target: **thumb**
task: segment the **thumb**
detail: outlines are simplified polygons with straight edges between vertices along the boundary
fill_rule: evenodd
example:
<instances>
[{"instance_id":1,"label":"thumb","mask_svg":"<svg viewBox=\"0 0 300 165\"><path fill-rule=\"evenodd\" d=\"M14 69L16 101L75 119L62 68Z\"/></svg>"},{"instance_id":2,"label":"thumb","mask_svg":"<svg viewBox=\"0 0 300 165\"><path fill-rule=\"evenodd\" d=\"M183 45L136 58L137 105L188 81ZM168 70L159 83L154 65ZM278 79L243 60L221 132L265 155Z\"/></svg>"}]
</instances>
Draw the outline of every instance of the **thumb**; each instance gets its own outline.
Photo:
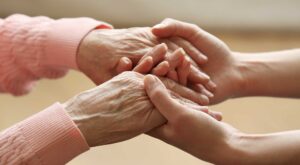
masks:
<instances>
[{"instance_id":1,"label":"thumb","mask_svg":"<svg viewBox=\"0 0 300 165\"><path fill-rule=\"evenodd\" d=\"M176 20L169 18L167 18L160 23L156 25L152 28L152 33L158 37L173 37L175 36L184 38L190 41L191 43L191 38L193 38L196 33L197 35L197 33L199 29L197 28L193 25L192 24Z\"/></svg>"},{"instance_id":2,"label":"thumb","mask_svg":"<svg viewBox=\"0 0 300 165\"><path fill-rule=\"evenodd\" d=\"M178 103L173 99L171 97L168 90L166 88L160 80L156 77L151 75L147 75L144 79L144 83L146 92L151 101L160 113L168 120L172 120L173 117L182 109L180 104Z\"/></svg>"},{"instance_id":3,"label":"thumb","mask_svg":"<svg viewBox=\"0 0 300 165\"><path fill-rule=\"evenodd\" d=\"M125 57L122 57L119 61L117 65L116 70L118 74L123 72L126 71L132 70L132 62L129 58Z\"/></svg>"},{"instance_id":4,"label":"thumb","mask_svg":"<svg viewBox=\"0 0 300 165\"><path fill-rule=\"evenodd\" d=\"M173 28L174 30L174 26L168 21L167 20L169 19L166 19L164 20L160 23L154 26L153 25L152 32L152 33L158 37L170 37L172 34L173 29L172 31Z\"/></svg>"}]
</instances>

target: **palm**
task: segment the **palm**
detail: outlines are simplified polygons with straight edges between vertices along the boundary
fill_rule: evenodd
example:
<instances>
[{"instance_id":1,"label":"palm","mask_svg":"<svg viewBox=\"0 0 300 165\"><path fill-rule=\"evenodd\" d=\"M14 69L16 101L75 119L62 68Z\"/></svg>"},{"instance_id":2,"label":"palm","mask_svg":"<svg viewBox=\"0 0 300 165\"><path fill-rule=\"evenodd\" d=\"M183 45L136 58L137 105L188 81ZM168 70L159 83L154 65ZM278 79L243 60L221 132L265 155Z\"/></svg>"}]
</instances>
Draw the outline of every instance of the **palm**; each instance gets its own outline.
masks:
<instances>
[{"instance_id":1,"label":"palm","mask_svg":"<svg viewBox=\"0 0 300 165\"><path fill-rule=\"evenodd\" d=\"M216 91L214 93L214 97L210 99L210 104L215 104L225 100L231 97L234 97L234 92L239 85L237 80L241 80L241 77L235 68L235 64L236 62L231 51L230 50L222 41L218 40L214 47L209 47L211 48L207 50L204 53L208 58L209 59L207 63L200 66L203 71L206 72L217 85Z\"/></svg>"},{"instance_id":2,"label":"palm","mask_svg":"<svg viewBox=\"0 0 300 165\"><path fill-rule=\"evenodd\" d=\"M153 27L152 32L157 36L162 38L179 37L185 39L191 43L208 58L208 62L204 64L197 62L196 58L192 57L194 61L198 64L199 68L208 74L211 78L217 85L216 91L214 93L214 97L210 99L210 103L215 104L222 101L234 96L234 94L238 90L234 88L240 87L241 75L237 72L236 65L235 57L226 44L219 39L200 28L196 25L171 19L165 19L163 22Z\"/></svg>"}]
</instances>

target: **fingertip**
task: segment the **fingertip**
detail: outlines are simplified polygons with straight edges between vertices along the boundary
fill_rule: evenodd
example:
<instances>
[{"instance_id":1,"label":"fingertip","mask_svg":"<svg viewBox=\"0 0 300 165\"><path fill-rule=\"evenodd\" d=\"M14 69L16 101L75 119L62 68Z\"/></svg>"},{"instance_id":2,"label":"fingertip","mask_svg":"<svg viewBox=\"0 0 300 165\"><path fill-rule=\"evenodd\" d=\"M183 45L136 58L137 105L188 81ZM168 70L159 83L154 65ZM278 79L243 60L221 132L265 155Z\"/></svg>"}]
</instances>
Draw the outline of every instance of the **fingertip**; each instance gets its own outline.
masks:
<instances>
[{"instance_id":1,"label":"fingertip","mask_svg":"<svg viewBox=\"0 0 300 165\"><path fill-rule=\"evenodd\" d=\"M166 61L165 61L161 63L152 70L152 74L156 75L157 76L165 76L169 71L170 66L168 62Z\"/></svg>"},{"instance_id":2,"label":"fingertip","mask_svg":"<svg viewBox=\"0 0 300 165\"><path fill-rule=\"evenodd\" d=\"M153 76L149 74L145 76L144 79L144 85L147 92L149 92L152 88L153 90L153 88L155 81L154 76Z\"/></svg>"},{"instance_id":3,"label":"fingertip","mask_svg":"<svg viewBox=\"0 0 300 165\"><path fill-rule=\"evenodd\" d=\"M213 111L209 111L208 113L214 118L219 121L221 121L223 117L222 118L222 113L221 112Z\"/></svg>"},{"instance_id":4,"label":"fingertip","mask_svg":"<svg viewBox=\"0 0 300 165\"><path fill-rule=\"evenodd\" d=\"M154 63L153 62L153 57L149 56L145 58L145 63L150 64Z\"/></svg>"},{"instance_id":5,"label":"fingertip","mask_svg":"<svg viewBox=\"0 0 300 165\"><path fill-rule=\"evenodd\" d=\"M204 63L206 63L208 61L208 57L204 55L201 56Z\"/></svg>"},{"instance_id":6,"label":"fingertip","mask_svg":"<svg viewBox=\"0 0 300 165\"><path fill-rule=\"evenodd\" d=\"M221 121L223 118L223 114L220 112L219 112L215 114L218 121Z\"/></svg>"},{"instance_id":7,"label":"fingertip","mask_svg":"<svg viewBox=\"0 0 300 165\"><path fill-rule=\"evenodd\" d=\"M168 47L166 43L162 43L160 44L162 48L163 48L165 52L168 50Z\"/></svg>"},{"instance_id":8,"label":"fingertip","mask_svg":"<svg viewBox=\"0 0 300 165\"><path fill-rule=\"evenodd\" d=\"M202 105L209 105L209 98L207 96L200 94L200 95L198 99L198 103L200 103Z\"/></svg>"},{"instance_id":9,"label":"fingertip","mask_svg":"<svg viewBox=\"0 0 300 165\"><path fill-rule=\"evenodd\" d=\"M132 70L132 62L129 58L125 57L122 57L119 61L117 67L117 73L120 73L126 71Z\"/></svg>"},{"instance_id":10,"label":"fingertip","mask_svg":"<svg viewBox=\"0 0 300 165\"><path fill-rule=\"evenodd\" d=\"M206 85L205 85L208 90L212 92L216 91L217 87L217 86L214 82L209 79Z\"/></svg>"}]
</instances>

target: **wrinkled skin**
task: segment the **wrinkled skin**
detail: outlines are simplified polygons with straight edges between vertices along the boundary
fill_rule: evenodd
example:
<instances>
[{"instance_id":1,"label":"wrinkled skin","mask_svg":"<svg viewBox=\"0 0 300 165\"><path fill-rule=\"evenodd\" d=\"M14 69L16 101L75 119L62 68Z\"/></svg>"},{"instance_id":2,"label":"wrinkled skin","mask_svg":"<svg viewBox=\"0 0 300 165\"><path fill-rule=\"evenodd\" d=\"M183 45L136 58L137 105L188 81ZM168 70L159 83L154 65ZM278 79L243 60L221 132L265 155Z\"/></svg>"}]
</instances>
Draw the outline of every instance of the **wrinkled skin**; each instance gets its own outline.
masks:
<instances>
[{"instance_id":1,"label":"wrinkled skin","mask_svg":"<svg viewBox=\"0 0 300 165\"><path fill-rule=\"evenodd\" d=\"M91 32L85 37L80 46L77 58L77 62L80 70L82 71L97 84L100 84L118 74L116 70L118 63L120 58L124 56L132 59L135 63L154 46L160 43L154 39L156 38L152 36L151 37L151 33L146 33L143 29L134 28L130 29L117 29L111 30L109 29L95 30Z\"/></svg>"},{"instance_id":2,"label":"wrinkled skin","mask_svg":"<svg viewBox=\"0 0 300 165\"><path fill-rule=\"evenodd\" d=\"M147 27L139 27L141 28L118 29L100 29L92 31L83 39L79 47L77 58L77 62L79 69L98 85L108 80L118 74L124 71L131 71L141 58L155 46L163 42L167 43L168 47L168 55L180 48L177 46L169 46L172 45L176 45L172 41L159 39L151 33L151 28ZM186 86L187 82L205 84L209 82L209 76L193 67L191 67L191 74L188 75L188 82L178 80L176 65L173 61L179 61L173 58L185 58L185 56L171 56L167 55L166 58L170 65L170 73L167 77ZM187 53L198 57L199 61L206 62L206 57L195 49L193 49L191 43ZM182 38L177 40L183 40Z\"/></svg>"},{"instance_id":3,"label":"wrinkled skin","mask_svg":"<svg viewBox=\"0 0 300 165\"><path fill-rule=\"evenodd\" d=\"M65 108L73 120L77 125L83 134L90 146L95 146L108 144L123 141L131 138L143 133L147 132L167 121L161 115L158 111L156 111L145 92L143 82L144 75L134 72L123 72L123 73L106 82L99 86L81 93L69 100L64 104ZM188 107L197 107L197 109L208 113L212 116L219 119L216 115L209 111L207 107L201 106L178 95L173 92L171 92L173 98L176 98L180 103L185 105ZM177 83L170 83L170 79L165 79L165 84L168 88L182 94L181 89ZM187 94L183 92L183 96Z\"/></svg>"}]
</instances>

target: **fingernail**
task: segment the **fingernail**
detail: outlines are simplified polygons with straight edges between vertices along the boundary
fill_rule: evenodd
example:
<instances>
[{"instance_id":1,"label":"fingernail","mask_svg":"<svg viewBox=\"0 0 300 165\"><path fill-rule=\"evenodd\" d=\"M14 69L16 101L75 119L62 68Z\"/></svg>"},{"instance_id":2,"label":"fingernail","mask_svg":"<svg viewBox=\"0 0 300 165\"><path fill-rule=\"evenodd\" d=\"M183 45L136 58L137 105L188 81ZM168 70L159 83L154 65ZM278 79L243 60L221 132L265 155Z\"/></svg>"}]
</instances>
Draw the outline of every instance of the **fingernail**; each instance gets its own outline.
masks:
<instances>
[{"instance_id":1,"label":"fingernail","mask_svg":"<svg viewBox=\"0 0 300 165\"><path fill-rule=\"evenodd\" d=\"M184 56L186 53L183 48L179 48L180 54L181 52Z\"/></svg>"},{"instance_id":2,"label":"fingernail","mask_svg":"<svg viewBox=\"0 0 300 165\"><path fill-rule=\"evenodd\" d=\"M162 46L166 51L168 48L167 46L166 43L161 43L160 46Z\"/></svg>"},{"instance_id":3,"label":"fingernail","mask_svg":"<svg viewBox=\"0 0 300 165\"><path fill-rule=\"evenodd\" d=\"M209 81L208 83L209 87L213 88L211 89L214 90L215 90L217 86L213 81Z\"/></svg>"},{"instance_id":4,"label":"fingernail","mask_svg":"<svg viewBox=\"0 0 300 165\"><path fill-rule=\"evenodd\" d=\"M203 74L203 76L206 78L204 79L210 80L210 78L207 74ZM212 81L210 81L210 82L211 82Z\"/></svg>"},{"instance_id":5,"label":"fingernail","mask_svg":"<svg viewBox=\"0 0 300 165\"><path fill-rule=\"evenodd\" d=\"M203 95L202 94L199 98L199 103L200 101L201 105L208 105L209 103L209 98L207 96Z\"/></svg>"},{"instance_id":6,"label":"fingernail","mask_svg":"<svg viewBox=\"0 0 300 165\"><path fill-rule=\"evenodd\" d=\"M209 92L207 92L207 94L209 98L213 98L214 96L215 95Z\"/></svg>"},{"instance_id":7,"label":"fingernail","mask_svg":"<svg viewBox=\"0 0 300 165\"><path fill-rule=\"evenodd\" d=\"M152 28L157 29L162 29L166 27L166 25L161 23L156 25Z\"/></svg>"},{"instance_id":8,"label":"fingernail","mask_svg":"<svg viewBox=\"0 0 300 165\"><path fill-rule=\"evenodd\" d=\"M154 85L156 82L155 77L151 75L146 75L145 78L144 78L147 85L147 87L150 91L155 85Z\"/></svg>"},{"instance_id":9,"label":"fingernail","mask_svg":"<svg viewBox=\"0 0 300 165\"><path fill-rule=\"evenodd\" d=\"M150 56L149 56L145 58L145 61L149 62L150 64L153 60L154 59Z\"/></svg>"},{"instance_id":10,"label":"fingernail","mask_svg":"<svg viewBox=\"0 0 300 165\"><path fill-rule=\"evenodd\" d=\"M122 59L125 64L129 64L130 62L130 60L126 57L122 57Z\"/></svg>"}]
</instances>

